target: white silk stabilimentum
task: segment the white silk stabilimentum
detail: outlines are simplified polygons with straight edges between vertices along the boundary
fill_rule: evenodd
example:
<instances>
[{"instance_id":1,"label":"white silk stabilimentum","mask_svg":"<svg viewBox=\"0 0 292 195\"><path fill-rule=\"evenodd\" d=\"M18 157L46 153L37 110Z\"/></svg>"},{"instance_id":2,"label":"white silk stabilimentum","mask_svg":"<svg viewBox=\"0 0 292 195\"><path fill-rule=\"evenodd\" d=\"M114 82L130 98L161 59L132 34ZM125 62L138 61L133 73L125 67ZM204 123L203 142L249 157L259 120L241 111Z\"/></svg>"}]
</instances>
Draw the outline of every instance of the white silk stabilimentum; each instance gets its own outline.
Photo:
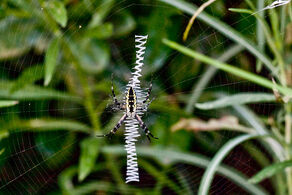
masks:
<instances>
[{"instance_id":1,"label":"white silk stabilimentum","mask_svg":"<svg viewBox=\"0 0 292 195\"><path fill-rule=\"evenodd\" d=\"M135 181L139 183L139 172L138 168L136 148L135 143L140 135L138 131L139 127L139 123L136 119L132 118L127 118L125 121L125 149L127 153L127 164L126 183ZM135 47L137 48L136 53L136 60L134 70L134 72L132 72L132 76L127 86L127 92L129 87L133 87L136 93L137 101L137 113L141 118L146 110L140 106L143 106L143 101L146 97L146 93L141 90L139 77L141 77L141 72L143 65L144 55L146 47L145 46L148 36L135 35Z\"/></svg>"}]
</instances>

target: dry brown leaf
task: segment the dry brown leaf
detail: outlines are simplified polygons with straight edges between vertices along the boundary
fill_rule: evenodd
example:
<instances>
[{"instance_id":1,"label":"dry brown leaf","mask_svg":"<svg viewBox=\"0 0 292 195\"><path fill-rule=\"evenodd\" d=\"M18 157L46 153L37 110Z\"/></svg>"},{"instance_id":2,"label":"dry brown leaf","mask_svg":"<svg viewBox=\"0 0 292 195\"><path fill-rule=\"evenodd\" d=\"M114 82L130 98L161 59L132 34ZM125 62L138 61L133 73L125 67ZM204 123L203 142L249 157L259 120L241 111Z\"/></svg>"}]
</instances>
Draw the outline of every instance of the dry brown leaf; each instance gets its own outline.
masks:
<instances>
[{"instance_id":1,"label":"dry brown leaf","mask_svg":"<svg viewBox=\"0 0 292 195\"><path fill-rule=\"evenodd\" d=\"M176 131L182 129L184 129L192 131L205 131L226 130L231 130L243 132L247 133L251 133L255 131L251 128L246 127L239 124L238 119L234 116L225 116L218 119L213 119L213 118L207 121L202 120L197 118L186 119L182 118L180 121L173 125L171 129L172 131Z\"/></svg>"},{"instance_id":2,"label":"dry brown leaf","mask_svg":"<svg viewBox=\"0 0 292 195\"><path fill-rule=\"evenodd\" d=\"M288 103L292 97L290 96L281 96L281 95L278 90L279 89L273 88L273 92L275 96L277 102L284 103ZM276 83L274 79L275 78L272 78L272 82L276 85Z\"/></svg>"}]
</instances>

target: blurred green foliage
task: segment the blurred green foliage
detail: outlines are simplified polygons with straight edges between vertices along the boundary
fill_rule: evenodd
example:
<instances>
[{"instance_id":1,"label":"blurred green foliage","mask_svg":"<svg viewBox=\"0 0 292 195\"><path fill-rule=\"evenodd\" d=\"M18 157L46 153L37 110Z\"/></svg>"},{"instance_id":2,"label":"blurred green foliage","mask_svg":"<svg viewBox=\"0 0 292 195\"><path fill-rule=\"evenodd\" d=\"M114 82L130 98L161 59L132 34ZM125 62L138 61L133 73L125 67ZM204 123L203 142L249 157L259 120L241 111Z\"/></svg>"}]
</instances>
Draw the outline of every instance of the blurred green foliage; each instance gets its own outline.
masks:
<instances>
[{"instance_id":1,"label":"blurred green foliage","mask_svg":"<svg viewBox=\"0 0 292 195\"><path fill-rule=\"evenodd\" d=\"M193 179L201 176L204 169L214 165L227 190L213 188L213 193L222 193L235 192L241 188L250 193L263 194L269 191L281 194L291 189L292 175L279 173L286 165L276 169L272 182L277 180L271 189L268 182L261 185L248 183L246 176L229 165L219 165L219 158L209 159L214 156L225 156L235 145L228 150L228 140L242 133L235 131L218 131L196 132L196 127L184 127L178 131L171 131L171 127L182 118L216 119L228 114L236 116L237 121L258 133L273 137L267 141L260 140L252 147L245 147L235 150L249 157L243 163L255 163L258 167L252 167L252 173L256 173L262 166L277 161L290 160L291 152L291 137L288 131L291 124L291 101L284 101L286 97L274 98L272 90L265 89L253 84L257 78L273 76L280 87L291 91L291 47L292 42L286 32L291 32L291 3L282 8L266 11L264 16L243 15L243 13L253 13L257 7L263 6L264 0L257 0L258 4L248 1L217 1L201 13L191 29L188 41L184 44L193 50L220 61L228 61L244 71L233 76L203 64L204 59L194 59L176 52L162 42L163 39L181 42L183 32L189 17L202 2L198 0L189 3L179 0L142 0L138 1L96 0L1 0L0 5L0 107L1 111L0 128L0 191L7 194L23 193L58 194L89 194L93 193L152 194L197 194L200 182ZM142 86L148 86L153 79L153 89L152 96L156 98L144 118L151 132L160 139L149 143L142 132L139 139L138 155L141 177L139 184L129 185L124 184L126 160L123 148L124 139L122 127L112 140L98 139L94 135L109 132L119 119L120 115L111 110L110 74L114 74L115 89L121 99L135 60L134 34L148 35L142 80ZM253 72L254 77L247 83L242 72ZM234 189L227 188L232 182L240 187ZM209 187L203 183L200 188L208 191ZM231 7L245 8L245 11L235 9L227 10ZM231 160L238 160L237 155L230 155ZM185 164L191 166L184 170L180 168ZM213 66L218 62L214 60L208 63ZM190 169L199 172L186 174ZM261 154L272 158L260 158ZM280 88L271 86L275 92ZM261 24L265 28L257 28ZM265 111L258 111L260 107Z\"/></svg>"}]
</instances>

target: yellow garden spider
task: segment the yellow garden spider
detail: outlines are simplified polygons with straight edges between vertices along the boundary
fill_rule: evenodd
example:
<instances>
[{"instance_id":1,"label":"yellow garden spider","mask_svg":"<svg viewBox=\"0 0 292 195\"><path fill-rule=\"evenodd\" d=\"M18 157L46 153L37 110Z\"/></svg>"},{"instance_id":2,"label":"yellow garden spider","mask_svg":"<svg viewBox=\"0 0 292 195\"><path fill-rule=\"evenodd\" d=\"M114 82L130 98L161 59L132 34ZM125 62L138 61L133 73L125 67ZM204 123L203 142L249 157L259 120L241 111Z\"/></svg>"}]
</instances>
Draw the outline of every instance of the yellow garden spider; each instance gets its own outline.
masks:
<instances>
[{"instance_id":1,"label":"yellow garden spider","mask_svg":"<svg viewBox=\"0 0 292 195\"><path fill-rule=\"evenodd\" d=\"M148 100L152 89L152 83L151 83L149 88L148 89L147 95L141 106L137 105L137 99L136 92L134 88L130 86L126 94L125 101L124 103L120 103L117 99L115 95L113 84L113 75L112 78L112 85L111 87L114 104L113 107L116 110L120 110L125 111L125 113L121 118L114 128L108 133L103 135L99 135L96 137L107 137L111 138L116 132L127 118L136 119L139 123L140 126L144 131L149 141L151 141L150 136L155 139L159 139L158 138L153 136L153 135L149 130L136 111L138 111L138 107L143 111L143 110L147 110L153 99L149 101ZM147 100L148 102L146 105Z\"/></svg>"}]
</instances>

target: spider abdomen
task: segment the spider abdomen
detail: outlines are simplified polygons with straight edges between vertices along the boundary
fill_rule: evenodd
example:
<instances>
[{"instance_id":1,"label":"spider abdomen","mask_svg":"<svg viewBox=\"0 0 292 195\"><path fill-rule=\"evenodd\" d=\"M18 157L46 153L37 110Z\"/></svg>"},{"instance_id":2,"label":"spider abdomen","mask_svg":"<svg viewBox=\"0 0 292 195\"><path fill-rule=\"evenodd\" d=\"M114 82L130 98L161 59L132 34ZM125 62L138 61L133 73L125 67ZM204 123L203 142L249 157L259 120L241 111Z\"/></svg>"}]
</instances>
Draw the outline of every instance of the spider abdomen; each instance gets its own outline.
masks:
<instances>
[{"instance_id":1,"label":"spider abdomen","mask_svg":"<svg viewBox=\"0 0 292 195\"><path fill-rule=\"evenodd\" d=\"M132 88L134 87L130 87L127 93L126 98L126 113L128 117L134 118L136 113L137 103L136 93L134 89Z\"/></svg>"}]
</instances>

